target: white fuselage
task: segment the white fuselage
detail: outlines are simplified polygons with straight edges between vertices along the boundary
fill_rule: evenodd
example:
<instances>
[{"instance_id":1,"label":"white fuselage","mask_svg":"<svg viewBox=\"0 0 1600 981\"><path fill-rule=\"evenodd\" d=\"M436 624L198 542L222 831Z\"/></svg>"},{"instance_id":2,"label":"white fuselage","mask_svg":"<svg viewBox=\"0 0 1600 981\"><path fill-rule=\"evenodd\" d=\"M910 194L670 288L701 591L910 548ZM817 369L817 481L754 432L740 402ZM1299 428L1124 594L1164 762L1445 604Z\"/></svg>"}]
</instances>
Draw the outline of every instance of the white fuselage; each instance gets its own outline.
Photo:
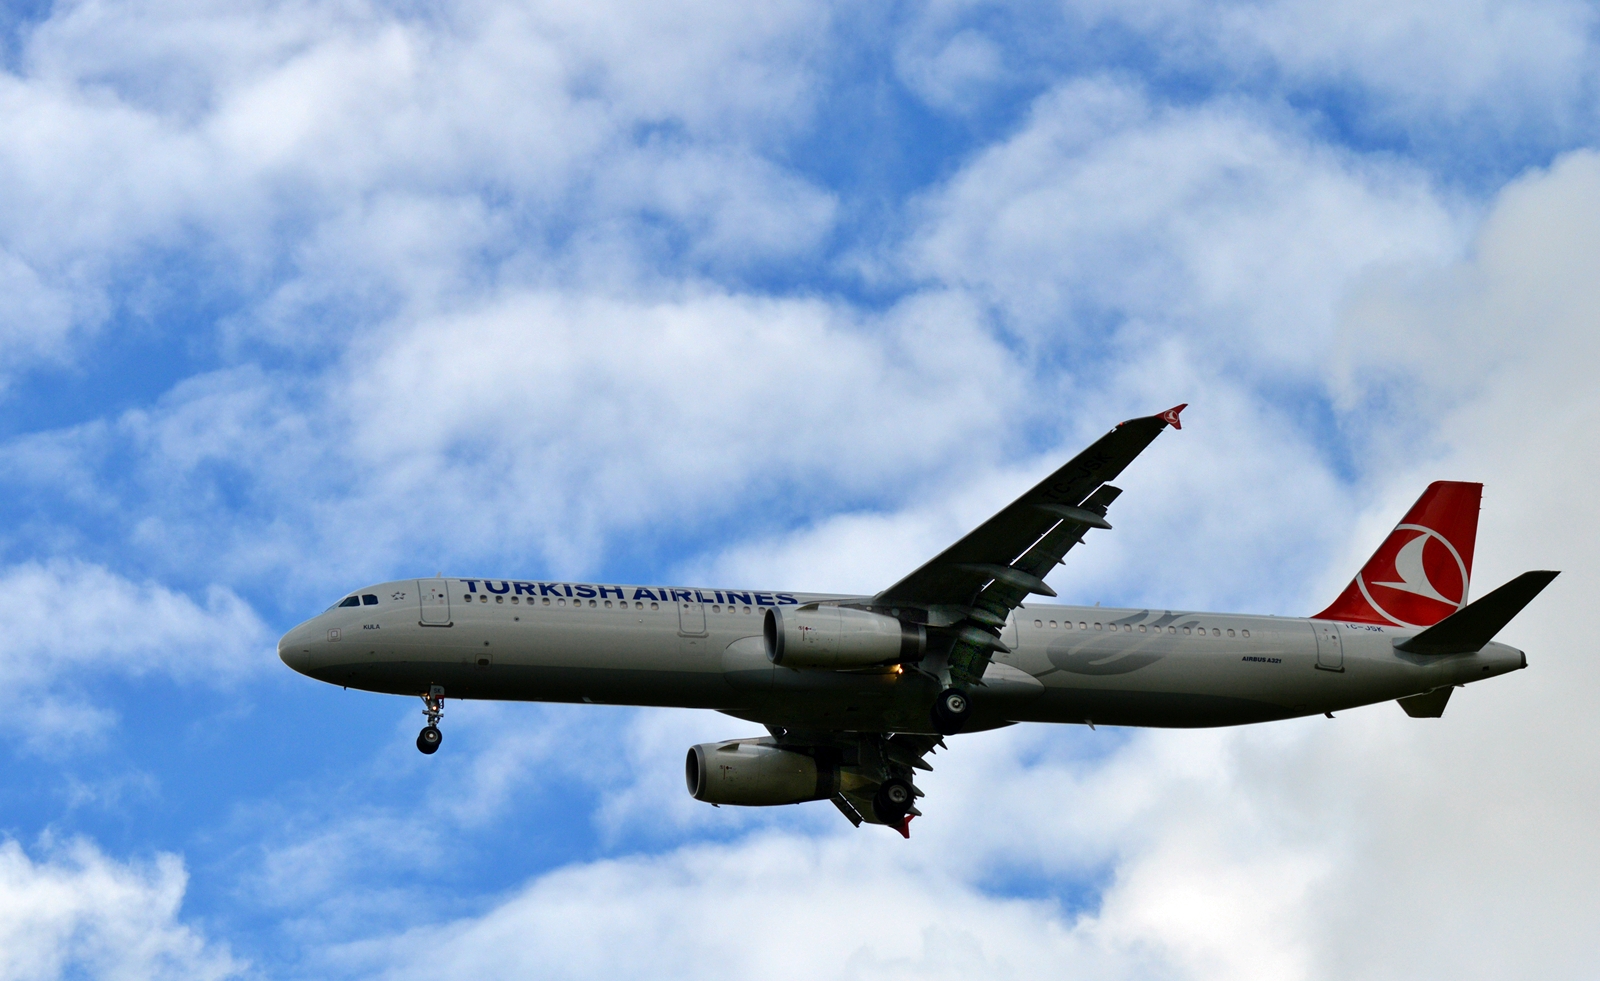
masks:
<instances>
[{"instance_id":1,"label":"white fuselage","mask_svg":"<svg viewBox=\"0 0 1600 981\"><path fill-rule=\"evenodd\" d=\"M386 693L421 694L438 685L447 697L711 708L770 725L799 729L929 732L928 707L941 682L924 664L843 671L782 668L769 662L761 634L765 609L861 597L498 580L400 580L362 589L363 605L337 606L289 631L279 644L280 656L293 669L329 683ZM1026 721L1177 727L1231 725L1328 712L1492 677L1526 666L1522 652L1493 642L1478 653L1427 657L1397 651L1393 643L1416 630L1308 619L1030 604L1016 610L1001 635L1010 652L997 652L974 696L974 728Z\"/></svg>"}]
</instances>

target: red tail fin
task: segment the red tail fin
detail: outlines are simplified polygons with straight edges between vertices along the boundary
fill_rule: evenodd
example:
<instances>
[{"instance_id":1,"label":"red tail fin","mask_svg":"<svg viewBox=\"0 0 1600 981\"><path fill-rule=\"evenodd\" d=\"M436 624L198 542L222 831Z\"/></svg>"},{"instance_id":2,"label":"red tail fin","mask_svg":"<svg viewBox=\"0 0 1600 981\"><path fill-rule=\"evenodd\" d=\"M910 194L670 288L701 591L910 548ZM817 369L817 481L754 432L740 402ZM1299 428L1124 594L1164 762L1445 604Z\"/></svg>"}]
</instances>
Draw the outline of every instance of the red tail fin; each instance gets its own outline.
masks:
<instances>
[{"instance_id":1,"label":"red tail fin","mask_svg":"<svg viewBox=\"0 0 1600 981\"><path fill-rule=\"evenodd\" d=\"M1314 618L1404 626L1430 626L1464 606L1467 600L1482 490L1480 483L1438 481L1431 484L1333 604Z\"/></svg>"}]
</instances>

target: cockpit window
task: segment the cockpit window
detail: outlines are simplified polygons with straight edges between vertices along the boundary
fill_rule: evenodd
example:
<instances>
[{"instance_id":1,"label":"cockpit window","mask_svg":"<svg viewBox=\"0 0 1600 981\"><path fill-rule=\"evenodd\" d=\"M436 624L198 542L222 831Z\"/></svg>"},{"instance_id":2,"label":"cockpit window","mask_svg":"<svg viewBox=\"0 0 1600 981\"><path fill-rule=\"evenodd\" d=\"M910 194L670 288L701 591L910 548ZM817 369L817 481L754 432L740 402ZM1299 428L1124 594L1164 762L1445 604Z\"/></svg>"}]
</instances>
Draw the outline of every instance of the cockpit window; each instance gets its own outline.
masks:
<instances>
[{"instance_id":1,"label":"cockpit window","mask_svg":"<svg viewBox=\"0 0 1600 981\"><path fill-rule=\"evenodd\" d=\"M378 597L374 594L364 594L361 598L363 605L378 605Z\"/></svg>"},{"instance_id":2,"label":"cockpit window","mask_svg":"<svg viewBox=\"0 0 1600 981\"><path fill-rule=\"evenodd\" d=\"M337 605L340 607L352 607L359 606L361 602L360 598L357 596L349 596Z\"/></svg>"}]
</instances>

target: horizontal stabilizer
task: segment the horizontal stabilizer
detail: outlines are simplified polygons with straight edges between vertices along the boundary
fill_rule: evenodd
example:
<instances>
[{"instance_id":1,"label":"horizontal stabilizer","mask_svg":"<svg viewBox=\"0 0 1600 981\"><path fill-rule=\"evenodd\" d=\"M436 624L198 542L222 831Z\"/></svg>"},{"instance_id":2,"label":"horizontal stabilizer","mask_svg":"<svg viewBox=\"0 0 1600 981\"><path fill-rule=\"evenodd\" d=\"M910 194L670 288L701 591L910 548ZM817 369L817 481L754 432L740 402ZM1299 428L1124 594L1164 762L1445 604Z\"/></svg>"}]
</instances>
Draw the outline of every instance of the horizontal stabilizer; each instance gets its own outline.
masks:
<instances>
[{"instance_id":1,"label":"horizontal stabilizer","mask_svg":"<svg viewBox=\"0 0 1600 981\"><path fill-rule=\"evenodd\" d=\"M1394 643L1397 649L1419 655L1444 655L1472 653L1482 650L1505 625L1514 617L1560 573L1554 571L1530 571L1519 576L1414 636Z\"/></svg>"},{"instance_id":2,"label":"horizontal stabilizer","mask_svg":"<svg viewBox=\"0 0 1600 981\"><path fill-rule=\"evenodd\" d=\"M1446 686L1425 693L1398 699L1397 702L1408 715L1414 718L1441 718L1454 688Z\"/></svg>"}]
</instances>

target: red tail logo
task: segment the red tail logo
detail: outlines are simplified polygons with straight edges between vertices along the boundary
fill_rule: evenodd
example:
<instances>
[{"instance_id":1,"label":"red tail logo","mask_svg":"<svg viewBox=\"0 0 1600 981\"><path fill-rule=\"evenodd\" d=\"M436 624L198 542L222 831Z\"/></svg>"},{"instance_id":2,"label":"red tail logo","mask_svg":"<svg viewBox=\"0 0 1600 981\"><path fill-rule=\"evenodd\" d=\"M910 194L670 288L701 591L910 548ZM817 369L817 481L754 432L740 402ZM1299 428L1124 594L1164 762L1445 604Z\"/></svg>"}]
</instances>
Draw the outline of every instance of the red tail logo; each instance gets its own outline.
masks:
<instances>
[{"instance_id":1,"label":"red tail logo","mask_svg":"<svg viewBox=\"0 0 1600 981\"><path fill-rule=\"evenodd\" d=\"M1464 606L1467 600L1481 495L1481 483L1433 482L1334 603L1314 618L1415 627L1430 626Z\"/></svg>"}]
</instances>

